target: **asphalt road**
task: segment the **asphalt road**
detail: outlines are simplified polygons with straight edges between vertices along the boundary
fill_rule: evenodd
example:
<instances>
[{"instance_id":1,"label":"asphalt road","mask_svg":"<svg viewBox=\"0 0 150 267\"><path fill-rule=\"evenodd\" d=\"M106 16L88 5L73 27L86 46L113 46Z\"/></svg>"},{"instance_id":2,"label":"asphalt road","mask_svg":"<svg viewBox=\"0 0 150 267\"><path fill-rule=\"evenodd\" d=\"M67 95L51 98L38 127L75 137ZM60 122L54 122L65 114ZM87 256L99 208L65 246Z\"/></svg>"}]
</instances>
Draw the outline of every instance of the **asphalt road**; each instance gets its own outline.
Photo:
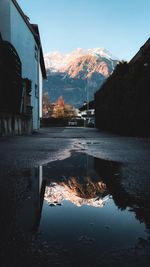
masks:
<instances>
[{"instance_id":1,"label":"asphalt road","mask_svg":"<svg viewBox=\"0 0 150 267\"><path fill-rule=\"evenodd\" d=\"M0 164L1 176L4 172L17 171L21 168L33 167L45 164L52 161L67 158L72 150L79 151L84 151L89 154L97 157L103 159L115 161L122 163L122 177L125 177L123 182L129 191L138 191L138 194L149 194L150 186L150 178L149 180L150 172L150 139L146 138L124 137L103 132L101 132L93 128L61 127L63 128L43 128L38 132L30 136L10 137L5 138L5 137L0 138ZM148 193L145 192L145 188L147 188Z\"/></svg>"},{"instance_id":2,"label":"asphalt road","mask_svg":"<svg viewBox=\"0 0 150 267\"><path fill-rule=\"evenodd\" d=\"M17 219L17 210L28 196L27 172L33 168L43 165L56 160L61 160L69 157L72 151L83 152L98 158L119 163L121 167L119 177L119 191L121 187L122 195L125 201L126 205L133 209L137 217L144 221L148 230L150 229L150 200L149 196L150 188L150 138L125 137L98 131L97 129L91 128L79 128L75 127L57 128L42 128L37 132L30 136L8 137L0 137L0 205L1 211L0 230L1 234L0 249L0 254L2 266L15 267L19 266L19 260L17 252L20 245L20 235L22 240L25 240L21 255L26 251L26 240L16 223ZM136 265L131 252L121 252L117 258L128 257L129 261L126 265L122 265L122 263L114 264L107 262L107 264L101 266L148 266L142 259L145 257L148 261L150 253L149 244L144 242L139 254L136 250L136 258L140 260ZM40 259L36 260L36 266L41 266ZM8 253L12 256L11 264L7 257ZM29 265L26 261L23 266L35 266L34 263ZM18 265L14 260L18 257ZM14 239L15 231L18 233ZM37 250L34 247L32 252ZM11 234L13 231L13 238ZM14 250L11 249L13 245ZM46 260L42 258L41 261ZM45 264L44 266L49 266Z\"/></svg>"}]
</instances>

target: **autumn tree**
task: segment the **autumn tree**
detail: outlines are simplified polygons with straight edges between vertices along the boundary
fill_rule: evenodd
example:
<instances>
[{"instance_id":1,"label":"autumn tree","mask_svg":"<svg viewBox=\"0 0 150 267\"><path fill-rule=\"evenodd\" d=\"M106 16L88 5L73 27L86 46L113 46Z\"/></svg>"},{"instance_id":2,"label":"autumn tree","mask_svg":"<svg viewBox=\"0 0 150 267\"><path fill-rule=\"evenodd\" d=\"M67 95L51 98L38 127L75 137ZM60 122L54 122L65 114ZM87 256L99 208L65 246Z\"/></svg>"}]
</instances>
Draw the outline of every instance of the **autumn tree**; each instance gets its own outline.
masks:
<instances>
[{"instance_id":1,"label":"autumn tree","mask_svg":"<svg viewBox=\"0 0 150 267\"><path fill-rule=\"evenodd\" d=\"M50 102L48 92L46 92L43 94L42 103L42 111L43 117L47 117L50 115L48 115L50 108Z\"/></svg>"}]
</instances>

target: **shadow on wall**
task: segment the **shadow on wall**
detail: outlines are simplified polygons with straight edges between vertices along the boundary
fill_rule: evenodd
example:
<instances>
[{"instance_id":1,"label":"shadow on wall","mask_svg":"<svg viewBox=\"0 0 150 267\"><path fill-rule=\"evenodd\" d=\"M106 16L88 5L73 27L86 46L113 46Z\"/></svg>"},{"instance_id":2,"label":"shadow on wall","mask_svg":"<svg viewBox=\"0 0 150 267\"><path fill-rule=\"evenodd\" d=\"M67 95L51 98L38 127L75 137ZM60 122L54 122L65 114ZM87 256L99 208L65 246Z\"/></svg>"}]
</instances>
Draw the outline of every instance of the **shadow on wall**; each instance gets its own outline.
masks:
<instances>
[{"instance_id":1,"label":"shadow on wall","mask_svg":"<svg viewBox=\"0 0 150 267\"><path fill-rule=\"evenodd\" d=\"M1 85L0 92L0 136L14 135L29 134L32 132L32 110L30 101L31 83L26 79L22 79L22 67L20 59L14 47L8 42L0 39L0 87Z\"/></svg>"}]
</instances>

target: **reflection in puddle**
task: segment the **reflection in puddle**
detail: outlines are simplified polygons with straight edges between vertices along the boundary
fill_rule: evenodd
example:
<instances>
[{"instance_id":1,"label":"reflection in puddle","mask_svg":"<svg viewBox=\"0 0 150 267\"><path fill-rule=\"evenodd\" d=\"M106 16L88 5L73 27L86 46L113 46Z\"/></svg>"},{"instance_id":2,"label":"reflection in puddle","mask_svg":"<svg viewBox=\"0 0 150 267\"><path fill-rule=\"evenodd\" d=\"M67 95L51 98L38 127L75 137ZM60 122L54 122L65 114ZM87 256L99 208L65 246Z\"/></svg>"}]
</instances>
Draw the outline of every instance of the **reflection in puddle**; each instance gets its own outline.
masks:
<instances>
[{"instance_id":1,"label":"reflection in puddle","mask_svg":"<svg viewBox=\"0 0 150 267\"><path fill-rule=\"evenodd\" d=\"M139 222L135 217L134 212L129 211L128 207L127 198L124 199L124 193L121 188L120 183L120 178L121 166L117 163L99 159L87 155L83 153L73 153L71 157L61 161L53 162L43 167L43 176L47 181L46 186L41 220L39 229L42 233L42 238L50 245L55 243L67 251L72 259L80 258L83 267L86 254L86 261L92 262L94 258L108 250L115 248L125 248L136 245L139 237L146 238L146 233L144 224Z\"/></svg>"},{"instance_id":2,"label":"reflection in puddle","mask_svg":"<svg viewBox=\"0 0 150 267\"><path fill-rule=\"evenodd\" d=\"M44 167L40 166L37 168L35 168L24 172L24 178L25 178L27 182L26 189L26 196L23 202L19 211L19 215L18 222L21 226L25 234L31 234L31 232L35 232L37 229L40 221L44 198L46 182L46 180L43 175L43 168Z\"/></svg>"},{"instance_id":3,"label":"reflection in puddle","mask_svg":"<svg viewBox=\"0 0 150 267\"><path fill-rule=\"evenodd\" d=\"M96 207L103 207L108 198L108 192L105 183L101 179L94 169L94 158L85 154L74 153L71 157L61 162L57 161L50 164L44 168L45 172L44 173L47 179L47 184L45 192L45 199L51 207L57 204L63 204L64 199L70 202L79 207L85 205Z\"/></svg>"},{"instance_id":4,"label":"reflection in puddle","mask_svg":"<svg viewBox=\"0 0 150 267\"><path fill-rule=\"evenodd\" d=\"M106 186L103 182L99 181L94 184L94 183L90 177L85 177L84 181L81 182L78 177L71 177L67 182L51 183L50 184L50 185L46 187L45 194L45 199L48 203L50 205L62 205L64 200L70 201L72 203L79 207L85 205L96 207L103 207L107 199L108 198L103 198L107 195Z\"/></svg>"},{"instance_id":5,"label":"reflection in puddle","mask_svg":"<svg viewBox=\"0 0 150 267\"><path fill-rule=\"evenodd\" d=\"M13 213L9 208L9 214L6 208L2 211L2 215L9 216L6 226L3 224L1 228L4 233L4 239L1 235L1 239L5 251L5 242L7 242L7 236L8 228L11 228L11 244L8 251L8 244L5 253L18 260L18 244L24 244L24 238L28 239L31 235L37 231L40 238L40 244L45 244L46 258L50 257L52 259L56 257L62 263L58 266L72 267L81 266L100 266L102 256L106 253L106 259L112 249L124 249L137 246L142 241L148 238L150 226L149 209L144 202L141 203L137 200L127 194L121 184L121 166L119 163L98 159L83 153L73 153L70 157L64 160L52 162L42 167L23 171L20 180L20 172L18 175L18 182L23 183L26 188L25 198L20 202L21 204L16 213L16 223L12 228L11 221L11 217ZM35 255L40 254L43 248L41 249L32 249L32 241L31 244L31 254L35 251ZM43 266L56 266L52 264ZM30 265L25 262L25 267ZM9 202L7 207L11 206ZM14 266L18 266L15 262ZM19 187L22 188L22 183Z\"/></svg>"}]
</instances>

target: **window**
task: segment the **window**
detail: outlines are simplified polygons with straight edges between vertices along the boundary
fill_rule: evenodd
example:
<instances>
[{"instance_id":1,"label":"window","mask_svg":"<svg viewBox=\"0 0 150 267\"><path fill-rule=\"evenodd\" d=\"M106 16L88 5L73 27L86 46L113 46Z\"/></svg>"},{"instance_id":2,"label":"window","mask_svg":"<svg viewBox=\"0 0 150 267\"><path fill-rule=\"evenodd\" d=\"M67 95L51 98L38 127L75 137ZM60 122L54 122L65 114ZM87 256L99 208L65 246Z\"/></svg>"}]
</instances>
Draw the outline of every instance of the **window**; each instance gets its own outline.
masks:
<instances>
[{"instance_id":1,"label":"window","mask_svg":"<svg viewBox=\"0 0 150 267\"><path fill-rule=\"evenodd\" d=\"M38 49L35 45L35 58L38 62Z\"/></svg>"},{"instance_id":2,"label":"window","mask_svg":"<svg viewBox=\"0 0 150 267\"><path fill-rule=\"evenodd\" d=\"M39 98L37 97L39 97L39 92L37 84L35 84L35 97Z\"/></svg>"}]
</instances>

